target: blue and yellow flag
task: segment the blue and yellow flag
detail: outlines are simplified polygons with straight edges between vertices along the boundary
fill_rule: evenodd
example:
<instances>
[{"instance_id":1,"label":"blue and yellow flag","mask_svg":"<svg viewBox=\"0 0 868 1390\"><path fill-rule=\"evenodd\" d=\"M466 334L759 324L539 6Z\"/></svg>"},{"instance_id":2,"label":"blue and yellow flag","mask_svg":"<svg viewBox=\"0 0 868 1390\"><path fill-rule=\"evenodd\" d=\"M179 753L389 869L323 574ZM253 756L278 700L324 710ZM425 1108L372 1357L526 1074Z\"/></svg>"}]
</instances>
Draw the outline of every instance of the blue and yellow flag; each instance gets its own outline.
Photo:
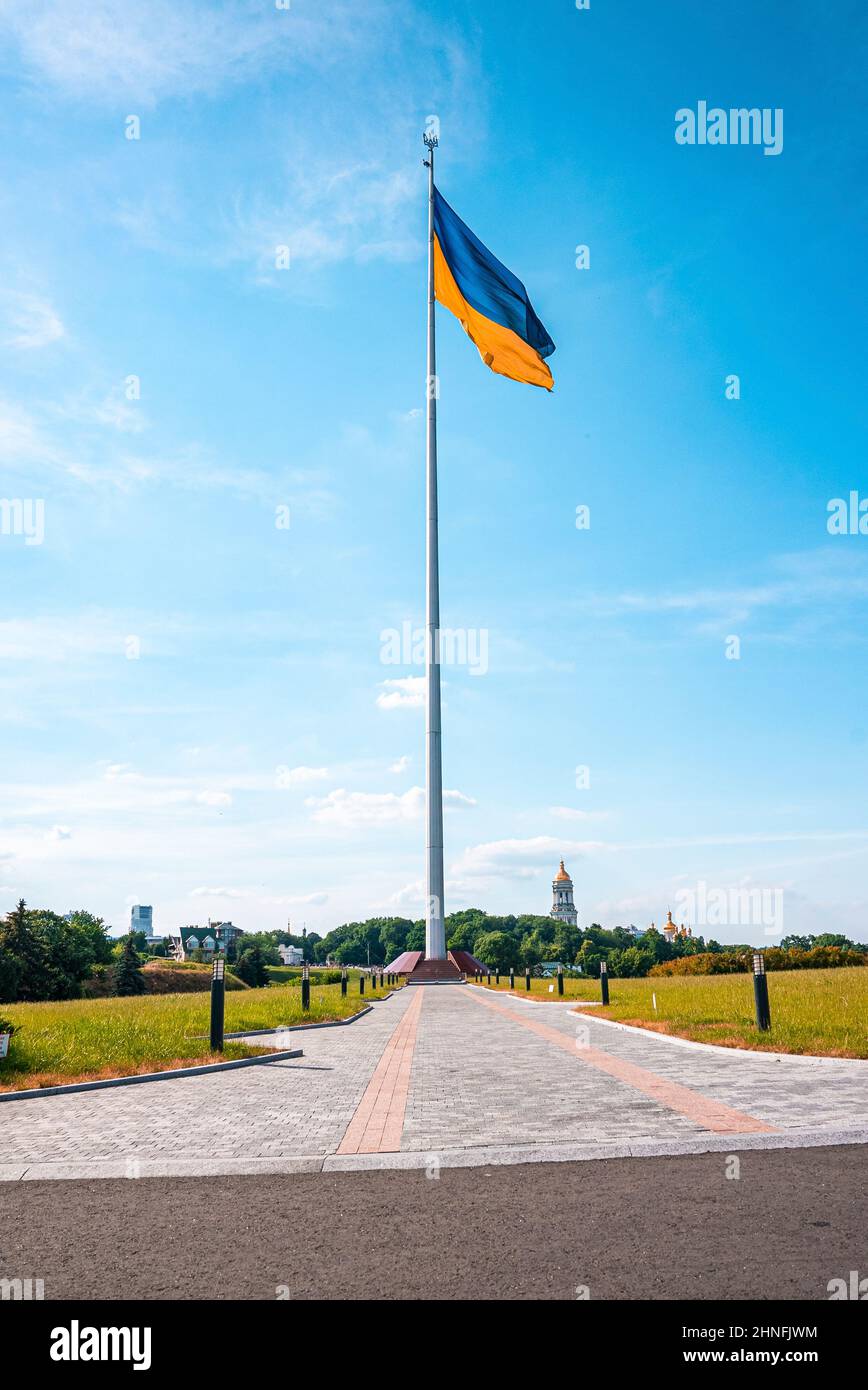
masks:
<instances>
[{"instance_id":1,"label":"blue and yellow flag","mask_svg":"<svg viewBox=\"0 0 868 1390\"><path fill-rule=\"evenodd\" d=\"M434 193L434 262L436 299L454 314L477 347L484 362L494 372L515 380L552 389L553 378L545 359L555 351L555 345L534 311L524 286L477 238L435 188Z\"/></svg>"}]
</instances>

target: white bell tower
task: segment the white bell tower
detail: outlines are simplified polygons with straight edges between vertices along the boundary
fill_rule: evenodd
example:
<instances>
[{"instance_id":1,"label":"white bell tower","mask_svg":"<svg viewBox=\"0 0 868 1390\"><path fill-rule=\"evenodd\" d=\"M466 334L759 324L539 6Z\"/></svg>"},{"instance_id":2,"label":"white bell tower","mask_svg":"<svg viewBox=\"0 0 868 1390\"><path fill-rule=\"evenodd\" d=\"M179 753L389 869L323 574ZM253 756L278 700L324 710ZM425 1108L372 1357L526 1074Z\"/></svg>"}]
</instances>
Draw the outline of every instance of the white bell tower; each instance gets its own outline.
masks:
<instances>
[{"instance_id":1,"label":"white bell tower","mask_svg":"<svg viewBox=\"0 0 868 1390\"><path fill-rule=\"evenodd\" d=\"M550 915L555 918L573 927L577 927L577 911L574 904L573 895L573 883L565 869L563 860L561 860L559 871L553 882L553 903Z\"/></svg>"}]
</instances>

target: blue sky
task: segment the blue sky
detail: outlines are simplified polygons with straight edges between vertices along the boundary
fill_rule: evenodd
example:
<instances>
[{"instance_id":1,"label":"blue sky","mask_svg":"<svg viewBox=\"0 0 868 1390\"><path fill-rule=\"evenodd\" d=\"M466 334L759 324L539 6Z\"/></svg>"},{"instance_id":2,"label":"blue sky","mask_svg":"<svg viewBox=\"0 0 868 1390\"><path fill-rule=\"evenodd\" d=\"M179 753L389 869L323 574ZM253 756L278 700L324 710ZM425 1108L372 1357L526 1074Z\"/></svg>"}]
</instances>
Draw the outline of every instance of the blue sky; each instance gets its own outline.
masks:
<instances>
[{"instance_id":1,"label":"blue sky","mask_svg":"<svg viewBox=\"0 0 868 1390\"><path fill-rule=\"evenodd\" d=\"M488 669L444 668L447 906L547 912L559 857L573 873L580 923L659 922L687 888L782 890L785 931L845 930L865 940L868 536L829 536L827 502L868 488L864 456L865 17L857 4L653 5L506 0L498 6L295 0L287 12L266 3L1 3L0 497L44 500L44 543L0 534L1 911L19 897L60 910L88 905L121 929L133 902L153 903L159 929L217 916L247 927L329 927L376 913L422 914L424 743L418 667L384 664L382 632L423 621L425 182L420 133L429 114L440 117L439 186L457 211L523 281L557 345L552 396L489 374L454 319L439 309L442 624L488 635ZM783 109L784 149L677 145L674 112L698 104ZM735 920L709 934L737 941L763 934ZM576 506L590 506L590 529L576 530ZM590 269L575 268L578 244L590 246ZM140 117L141 139L126 139L128 116ZM725 379L734 372L742 395L726 400Z\"/></svg>"}]
</instances>

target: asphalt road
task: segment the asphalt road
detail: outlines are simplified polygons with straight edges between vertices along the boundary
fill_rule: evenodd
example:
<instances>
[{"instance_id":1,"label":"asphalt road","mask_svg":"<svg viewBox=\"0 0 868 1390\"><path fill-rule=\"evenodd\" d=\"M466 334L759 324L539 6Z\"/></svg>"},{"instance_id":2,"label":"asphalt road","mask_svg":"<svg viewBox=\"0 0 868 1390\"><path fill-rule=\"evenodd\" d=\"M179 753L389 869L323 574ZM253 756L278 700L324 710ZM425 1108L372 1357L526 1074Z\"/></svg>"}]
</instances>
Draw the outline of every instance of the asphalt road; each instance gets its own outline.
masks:
<instances>
[{"instance_id":1,"label":"asphalt road","mask_svg":"<svg viewBox=\"0 0 868 1390\"><path fill-rule=\"evenodd\" d=\"M868 1269L867 1147L742 1152L739 1178L728 1178L726 1154L444 1170L436 1180L416 1170L278 1176L3 1183L0 1187L0 1276L43 1278L46 1299L276 1299L432 1298L467 1299L576 1299L578 1286L587 1286L591 1299L828 1299L828 1280Z\"/></svg>"}]
</instances>

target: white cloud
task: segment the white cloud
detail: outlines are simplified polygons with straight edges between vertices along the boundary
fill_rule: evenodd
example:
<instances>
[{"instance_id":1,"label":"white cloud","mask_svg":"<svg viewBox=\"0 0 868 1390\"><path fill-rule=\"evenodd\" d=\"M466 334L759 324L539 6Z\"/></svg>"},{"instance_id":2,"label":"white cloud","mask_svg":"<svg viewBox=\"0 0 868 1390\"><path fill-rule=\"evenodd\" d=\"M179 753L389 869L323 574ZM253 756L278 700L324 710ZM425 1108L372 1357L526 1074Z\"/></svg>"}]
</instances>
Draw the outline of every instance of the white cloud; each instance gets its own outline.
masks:
<instances>
[{"instance_id":1,"label":"white cloud","mask_svg":"<svg viewBox=\"0 0 868 1390\"><path fill-rule=\"evenodd\" d=\"M389 904L395 907L407 909L418 908L424 905L425 899L425 885L424 880L418 879L407 883L390 896Z\"/></svg>"},{"instance_id":2,"label":"white cloud","mask_svg":"<svg viewBox=\"0 0 868 1390\"><path fill-rule=\"evenodd\" d=\"M390 765L388 769L390 773L397 775L401 774L407 770L411 762L409 755L403 755Z\"/></svg>"},{"instance_id":3,"label":"white cloud","mask_svg":"<svg viewBox=\"0 0 868 1390\"><path fill-rule=\"evenodd\" d=\"M26 410L9 401L0 401L0 461L9 466L37 464L53 468L65 466L65 453L49 438Z\"/></svg>"},{"instance_id":4,"label":"white cloud","mask_svg":"<svg viewBox=\"0 0 868 1390\"><path fill-rule=\"evenodd\" d=\"M226 887L203 887L196 888L191 891L189 896L195 898L221 898L242 899L249 896L248 890L243 890Z\"/></svg>"},{"instance_id":5,"label":"white cloud","mask_svg":"<svg viewBox=\"0 0 868 1390\"><path fill-rule=\"evenodd\" d=\"M613 594L592 594L578 598L571 605L576 611L602 618L651 614L696 616L711 623L747 621L757 613L799 609L805 606L829 605L836 611L843 604L868 597L868 565L863 557L842 548L836 551L825 547L817 550L775 556L771 562L772 576L764 581L725 588L704 588L662 592L624 592Z\"/></svg>"},{"instance_id":6,"label":"white cloud","mask_svg":"<svg viewBox=\"0 0 868 1390\"><path fill-rule=\"evenodd\" d=\"M75 657L90 657L106 655L123 656L125 631L117 620L99 610L65 618L42 616L26 620L13 618L0 621L0 660L32 663L41 661L65 662Z\"/></svg>"},{"instance_id":7,"label":"white cloud","mask_svg":"<svg viewBox=\"0 0 868 1390\"><path fill-rule=\"evenodd\" d=\"M333 62L336 53L358 44L361 30L381 9L376 0L366 0L365 15L348 0L334 0L306 15L297 5L287 12L249 0L230 0L204 5L195 0L148 0L148 4L130 4L128 0L28 0L27 5L5 4L0 12L0 33L17 52L18 62L33 81L49 84L74 97L151 105L162 98L216 92L222 85L256 79L310 60Z\"/></svg>"},{"instance_id":8,"label":"white cloud","mask_svg":"<svg viewBox=\"0 0 868 1390\"><path fill-rule=\"evenodd\" d=\"M531 878L547 873L553 878L561 858L578 858L605 847L594 842L568 842L549 836L539 836L527 839L507 839L480 844L466 849L452 867L452 871L458 879L517 878Z\"/></svg>"},{"instance_id":9,"label":"white cloud","mask_svg":"<svg viewBox=\"0 0 868 1390\"><path fill-rule=\"evenodd\" d=\"M302 765L291 769L284 766L278 767L276 773L276 786L280 788L288 788L305 785L325 779L330 775L327 767L310 767Z\"/></svg>"},{"instance_id":10,"label":"white cloud","mask_svg":"<svg viewBox=\"0 0 868 1390\"><path fill-rule=\"evenodd\" d=\"M381 683L381 693L377 697L376 703L379 708L386 710L425 707L425 676L409 676L400 678L387 679Z\"/></svg>"},{"instance_id":11,"label":"white cloud","mask_svg":"<svg viewBox=\"0 0 868 1390\"><path fill-rule=\"evenodd\" d=\"M312 819L316 822L344 827L376 826L415 821L421 818L425 803L425 790L420 787L413 787L403 794L354 792L338 788L322 798L308 798L305 804L312 808ZM451 808L476 805L475 800L455 790L444 790L444 807Z\"/></svg>"},{"instance_id":12,"label":"white cloud","mask_svg":"<svg viewBox=\"0 0 868 1390\"><path fill-rule=\"evenodd\" d=\"M60 841L72 838L72 832L68 827L61 825L55 825L50 832L50 837L54 840Z\"/></svg>"},{"instance_id":13,"label":"white cloud","mask_svg":"<svg viewBox=\"0 0 868 1390\"><path fill-rule=\"evenodd\" d=\"M111 428L123 433L139 433L147 427L148 420L140 404L126 399L123 388L119 385L96 401L86 392L82 392L63 401L49 405L48 410L50 414L65 421L87 426L92 425Z\"/></svg>"},{"instance_id":14,"label":"white cloud","mask_svg":"<svg viewBox=\"0 0 868 1390\"><path fill-rule=\"evenodd\" d=\"M59 340L65 335L65 327L49 300L32 293L8 291L0 299L0 311L5 319L0 340L3 346L24 351L39 349Z\"/></svg>"},{"instance_id":15,"label":"white cloud","mask_svg":"<svg viewBox=\"0 0 868 1390\"><path fill-rule=\"evenodd\" d=\"M195 798L197 803L208 806L217 807L225 807L232 804L232 796L228 793L221 791L211 790L207 790L197 794Z\"/></svg>"},{"instance_id":16,"label":"white cloud","mask_svg":"<svg viewBox=\"0 0 868 1390\"><path fill-rule=\"evenodd\" d=\"M276 247L289 247L291 266L314 270L345 260L409 260L420 252L420 242L412 223L411 210L418 201L418 182L415 169L407 168L405 158L392 169L371 161L352 166L339 163L324 166L321 151L318 160L307 165L294 161L285 171L282 182L290 188L282 202L270 201L258 187L236 198L225 242L216 253L217 260L255 262L257 283L293 288L292 272L275 268ZM136 213L124 212L128 229L133 231Z\"/></svg>"}]
</instances>

